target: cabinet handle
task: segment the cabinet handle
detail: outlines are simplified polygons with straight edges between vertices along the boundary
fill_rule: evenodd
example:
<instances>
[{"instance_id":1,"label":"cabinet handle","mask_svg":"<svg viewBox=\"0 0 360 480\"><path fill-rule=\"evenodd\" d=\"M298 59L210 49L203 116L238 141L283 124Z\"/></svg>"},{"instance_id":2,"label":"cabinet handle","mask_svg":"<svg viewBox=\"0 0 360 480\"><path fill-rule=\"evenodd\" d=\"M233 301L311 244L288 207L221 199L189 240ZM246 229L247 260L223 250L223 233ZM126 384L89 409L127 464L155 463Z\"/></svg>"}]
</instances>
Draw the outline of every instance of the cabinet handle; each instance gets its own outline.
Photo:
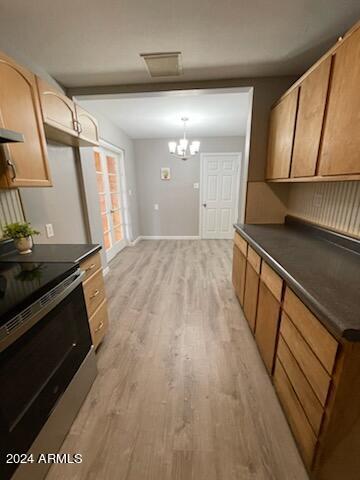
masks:
<instances>
[{"instance_id":1,"label":"cabinet handle","mask_svg":"<svg viewBox=\"0 0 360 480\"><path fill-rule=\"evenodd\" d=\"M12 182L13 181L16 179L17 175L16 168L15 164L8 160L7 162L8 166L12 169L13 174L11 178Z\"/></svg>"},{"instance_id":2,"label":"cabinet handle","mask_svg":"<svg viewBox=\"0 0 360 480\"><path fill-rule=\"evenodd\" d=\"M90 299L93 299L99 295L100 292L97 288L92 295L91 294Z\"/></svg>"},{"instance_id":3,"label":"cabinet handle","mask_svg":"<svg viewBox=\"0 0 360 480\"><path fill-rule=\"evenodd\" d=\"M104 322L102 320L99 325L95 330L95 333L99 332L103 327L104 326Z\"/></svg>"},{"instance_id":4,"label":"cabinet handle","mask_svg":"<svg viewBox=\"0 0 360 480\"><path fill-rule=\"evenodd\" d=\"M84 270L86 271L84 272L88 272L92 270L96 267L96 264L92 264Z\"/></svg>"}]
</instances>

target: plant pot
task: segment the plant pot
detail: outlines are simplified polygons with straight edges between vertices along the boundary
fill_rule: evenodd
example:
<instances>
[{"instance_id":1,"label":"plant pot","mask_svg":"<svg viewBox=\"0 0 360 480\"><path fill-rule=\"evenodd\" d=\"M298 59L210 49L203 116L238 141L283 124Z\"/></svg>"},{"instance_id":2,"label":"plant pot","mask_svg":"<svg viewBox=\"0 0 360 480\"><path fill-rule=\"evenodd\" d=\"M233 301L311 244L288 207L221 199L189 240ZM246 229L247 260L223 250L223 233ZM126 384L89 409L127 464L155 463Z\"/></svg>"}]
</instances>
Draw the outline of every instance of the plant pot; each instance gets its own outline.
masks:
<instances>
[{"instance_id":1,"label":"plant pot","mask_svg":"<svg viewBox=\"0 0 360 480\"><path fill-rule=\"evenodd\" d=\"M27 236L29 237L25 237L14 239L14 243L20 255L21 254L27 254L31 253L33 244L33 241L31 236Z\"/></svg>"}]
</instances>

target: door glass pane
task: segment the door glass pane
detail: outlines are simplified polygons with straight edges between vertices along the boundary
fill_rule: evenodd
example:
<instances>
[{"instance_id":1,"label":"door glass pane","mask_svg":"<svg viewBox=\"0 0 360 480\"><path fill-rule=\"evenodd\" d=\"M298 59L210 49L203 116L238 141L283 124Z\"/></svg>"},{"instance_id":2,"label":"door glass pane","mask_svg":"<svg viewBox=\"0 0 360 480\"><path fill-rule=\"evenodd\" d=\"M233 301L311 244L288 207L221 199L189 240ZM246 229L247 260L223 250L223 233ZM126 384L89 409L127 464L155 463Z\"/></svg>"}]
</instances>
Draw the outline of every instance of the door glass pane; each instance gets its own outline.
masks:
<instances>
[{"instance_id":1,"label":"door glass pane","mask_svg":"<svg viewBox=\"0 0 360 480\"><path fill-rule=\"evenodd\" d=\"M117 210L120 209L120 195L116 193L117 194L111 194L111 207L113 210Z\"/></svg>"},{"instance_id":2,"label":"door glass pane","mask_svg":"<svg viewBox=\"0 0 360 480\"><path fill-rule=\"evenodd\" d=\"M101 161L101 157L99 152L95 151L94 153L95 165L96 172L102 172Z\"/></svg>"},{"instance_id":3,"label":"door glass pane","mask_svg":"<svg viewBox=\"0 0 360 480\"><path fill-rule=\"evenodd\" d=\"M120 224L121 226L121 214L119 210L111 213L112 217L113 226L114 228L119 226Z\"/></svg>"},{"instance_id":4,"label":"door glass pane","mask_svg":"<svg viewBox=\"0 0 360 480\"><path fill-rule=\"evenodd\" d=\"M117 175L110 174L108 175L109 181L109 188L111 193L118 192L119 192L118 180Z\"/></svg>"},{"instance_id":5,"label":"door glass pane","mask_svg":"<svg viewBox=\"0 0 360 480\"><path fill-rule=\"evenodd\" d=\"M114 229L114 234L115 240L116 242L122 240L123 236L122 235L122 231L121 227L118 227Z\"/></svg>"},{"instance_id":6,"label":"door glass pane","mask_svg":"<svg viewBox=\"0 0 360 480\"><path fill-rule=\"evenodd\" d=\"M104 234L104 244L105 250L109 250L111 247L111 241L110 232Z\"/></svg>"},{"instance_id":7,"label":"door glass pane","mask_svg":"<svg viewBox=\"0 0 360 480\"><path fill-rule=\"evenodd\" d=\"M99 194L99 196L100 210L102 214L105 213L106 213L106 201L105 194Z\"/></svg>"},{"instance_id":8,"label":"door glass pane","mask_svg":"<svg viewBox=\"0 0 360 480\"><path fill-rule=\"evenodd\" d=\"M107 156L106 158L107 162L107 170L109 174L115 174L117 173L116 164L116 158L115 158L111 156Z\"/></svg>"},{"instance_id":9,"label":"door glass pane","mask_svg":"<svg viewBox=\"0 0 360 480\"><path fill-rule=\"evenodd\" d=\"M109 222L107 214L103 214L102 217L102 223L103 231L104 233L110 230Z\"/></svg>"},{"instance_id":10,"label":"door glass pane","mask_svg":"<svg viewBox=\"0 0 360 480\"><path fill-rule=\"evenodd\" d=\"M102 173L97 173L97 188L99 193L103 193L105 189L104 181L104 177Z\"/></svg>"}]
</instances>

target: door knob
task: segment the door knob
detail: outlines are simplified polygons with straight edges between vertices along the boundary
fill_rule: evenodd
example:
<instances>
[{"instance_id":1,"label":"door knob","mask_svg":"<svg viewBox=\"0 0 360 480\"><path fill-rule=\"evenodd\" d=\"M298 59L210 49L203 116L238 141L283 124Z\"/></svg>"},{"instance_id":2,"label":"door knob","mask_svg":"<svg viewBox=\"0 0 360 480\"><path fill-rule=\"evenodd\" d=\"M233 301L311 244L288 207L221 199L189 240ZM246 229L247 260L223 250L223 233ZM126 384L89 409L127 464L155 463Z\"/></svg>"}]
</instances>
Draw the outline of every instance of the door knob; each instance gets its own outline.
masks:
<instances>
[{"instance_id":1,"label":"door knob","mask_svg":"<svg viewBox=\"0 0 360 480\"><path fill-rule=\"evenodd\" d=\"M204 205L202 206L206 208L207 206L207 204L206 203L201 204Z\"/></svg>"}]
</instances>

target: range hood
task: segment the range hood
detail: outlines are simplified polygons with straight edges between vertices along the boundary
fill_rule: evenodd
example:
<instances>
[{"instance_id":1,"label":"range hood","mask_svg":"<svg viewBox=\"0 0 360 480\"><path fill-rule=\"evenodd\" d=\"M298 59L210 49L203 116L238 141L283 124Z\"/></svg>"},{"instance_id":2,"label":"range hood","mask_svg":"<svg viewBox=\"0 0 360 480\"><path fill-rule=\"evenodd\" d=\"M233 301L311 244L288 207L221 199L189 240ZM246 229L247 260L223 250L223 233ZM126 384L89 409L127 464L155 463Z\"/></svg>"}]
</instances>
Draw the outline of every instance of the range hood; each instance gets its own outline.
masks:
<instances>
[{"instance_id":1,"label":"range hood","mask_svg":"<svg viewBox=\"0 0 360 480\"><path fill-rule=\"evenodd\" d=\"M1 128L0 129L0 144L7 143L15 143L24 142L24 139L23 134L14 131Z\"/></svg>"}]
</instances>

